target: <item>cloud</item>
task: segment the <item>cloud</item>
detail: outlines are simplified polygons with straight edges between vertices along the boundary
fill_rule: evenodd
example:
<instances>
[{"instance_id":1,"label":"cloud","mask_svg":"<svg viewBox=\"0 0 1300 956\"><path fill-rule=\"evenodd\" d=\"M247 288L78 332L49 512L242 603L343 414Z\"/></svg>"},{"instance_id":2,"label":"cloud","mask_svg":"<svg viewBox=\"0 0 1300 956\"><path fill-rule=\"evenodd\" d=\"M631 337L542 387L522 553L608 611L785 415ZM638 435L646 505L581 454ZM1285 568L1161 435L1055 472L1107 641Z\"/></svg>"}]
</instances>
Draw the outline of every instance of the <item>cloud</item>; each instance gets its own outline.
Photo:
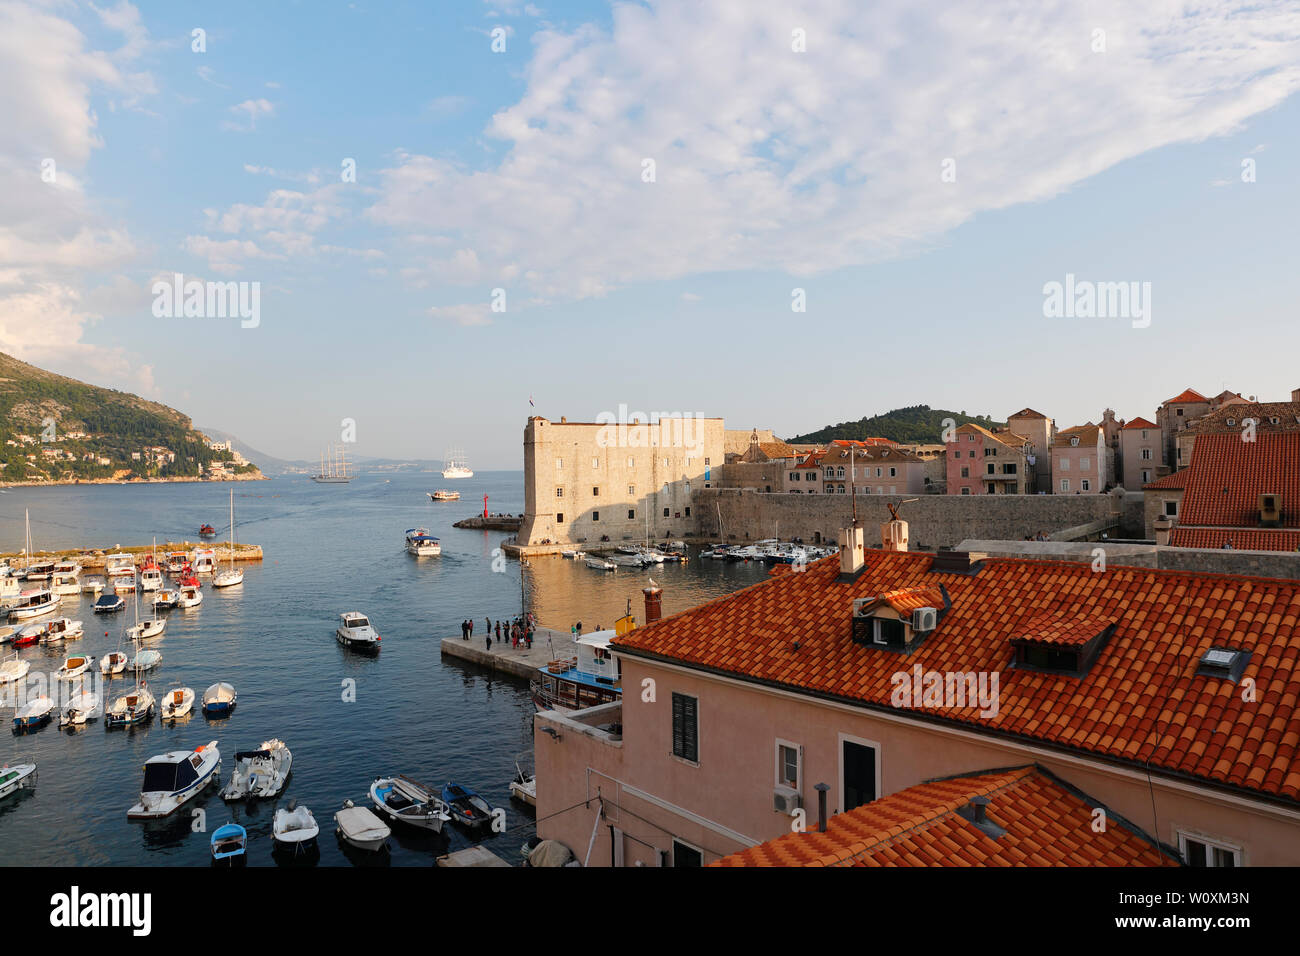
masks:
<instances>
[{"instance_id":1,"label":"cloud","mask_svg":"<svg viewBox=\"0 0 1300 956\"><path fill-rule=\"evenodd\" d=\"M238 117L242 117L245 121L223 121L222 129L246 132L255 130L258 117L268 117L274 115L275 109L274 104L264 98L246 100L229 108L229 111Z\"/></svg>"},{"instance_id":2,"label":"cloud","mask_svg":"<svg viewBox=\"0 0 1300 956\"><path fill-rule=\"evenodd\" d=\"M1217 0L1136 5L1125 2L949 5L940 16L918 16L908 0L862 5L851 0L809 0L797 15L743 1L660 0L614 6L611 27L545 28L534 34L522 98L494 116L485 133L507 146L503 160L478 171L439 157L404 153L380 176L381 195L367 215L392 229L427 232L433 222L455 250L474 252L485 275L518 262L533 293L556 300L598 296L622 285L722 271L772 270L804 275L921 251L979 213L1047 199L1127 159L1165 146L1229 134L1300 88L1300 18L1290 3ZM430 278L454 272L449 258L425 266ZM1106 28L1106 52L1092 52L1093 29ZM806 53L792 51L792 29L806 30ZM955 183L940 179L947 159L954 160ZM642 179L653 159L654 182Z\"/></svg>"},{"instance_id":3,"label":"cloud","mask_svg":"<svg viewBox=\"0 0 1300 956\"><path fill-rule=\"evenodd\" d=\"M429 313L432 317L449 321L461 326L482 326L491 324L491 315L489 305L485 303L471 303L429 308Z\"/></svg>"}]
</instances>

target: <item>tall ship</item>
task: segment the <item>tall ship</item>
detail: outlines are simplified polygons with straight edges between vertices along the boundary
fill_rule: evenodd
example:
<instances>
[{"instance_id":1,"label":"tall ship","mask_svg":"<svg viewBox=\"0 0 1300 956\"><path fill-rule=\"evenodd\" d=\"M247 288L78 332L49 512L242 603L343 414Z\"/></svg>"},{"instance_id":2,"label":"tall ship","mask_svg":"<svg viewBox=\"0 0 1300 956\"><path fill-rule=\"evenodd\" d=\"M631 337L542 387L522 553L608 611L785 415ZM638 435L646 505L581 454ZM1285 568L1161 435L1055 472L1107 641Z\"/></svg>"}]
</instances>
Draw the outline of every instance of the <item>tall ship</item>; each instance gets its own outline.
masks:
<instances>
[{"instance_id":1,"label":"tall ship","mask_svg":"<svg viewBox=\"0 0 1300 956\"><path fill-rule=\"evenodd\" d=\"M342 443L329 445L321 457L321 470L319 474L311 476L312 480L319 483L346 483L351 481L354 476L349 469L345 448Z\"/></svg>"},{"instance_id":2,"label":"tall ship","mask_svg":"<svg viewBox=\"0 0 1300 956\"><path fill-rule=\"evenodd\" d=\"M444 454L444 469L442 474L445 479L464 479L473 477L474 473L468 466L463 450L453 449Z\"/></svg>"}]
</instances>

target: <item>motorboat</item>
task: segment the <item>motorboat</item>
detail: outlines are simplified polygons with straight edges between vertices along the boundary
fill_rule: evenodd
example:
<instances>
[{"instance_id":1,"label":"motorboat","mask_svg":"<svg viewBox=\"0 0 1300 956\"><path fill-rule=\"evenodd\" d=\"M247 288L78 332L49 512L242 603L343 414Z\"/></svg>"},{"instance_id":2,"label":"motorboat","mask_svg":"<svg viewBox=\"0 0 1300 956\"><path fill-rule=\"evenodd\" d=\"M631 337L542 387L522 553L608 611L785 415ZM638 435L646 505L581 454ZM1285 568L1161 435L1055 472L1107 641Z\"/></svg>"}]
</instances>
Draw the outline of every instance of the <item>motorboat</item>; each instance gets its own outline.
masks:
<instances>
[{"instance_id":1,"label":"motorboat","mask_svg":"<svg viewBox=\"0 0 1300 956\"><path fill-rule=\"evenodd\" d=\"M200 537L214 537L216 533L215 527L209 524L205 523L200 526L199 533Z\"/></svg>"},{"instance_id":2,"label":"motorboat","mask_svg":"<svg viewBox=\"0 0 1300 956\"><path fill-rule=\"evenodd\" d=\"M217 828L210 837L210 849L214 863L222 863L226 865L233 865L246 862L247 832L244 827L232 822Z\"/></svg>"},{"instance_id":3,"label":"motorboat","mask_svg":"<svg viewBox=\"0 0 1300 956\"><path fill-rule=\"evenodd\" d=\"M411 554L419 557L428 556L437 556L441 554L441 545L438 538L431 535L428 529L423 528L407 529L406 536L406 550Z\"/></svg>"},{"instance_id":4,"label":"motorboat","mask_svg":"<svg viewBox=\"0 0 1300 956\"><path fill-rule=\"evenodd\" d=\"M132 641L139 640L145 640L161 636L165 629L167 619L159 618L151 618L140 622L126 629L126 637Z\"/></svg>"},{"instance_id":5,"label":"motorboat","mask_svg":"<svg viewBox=\"0 0 1300 956\"><path fill-rule=\"evenodd\" d=\"M133 672L140 673L157 668L162 662L162 655L160 651L152 649L138 650L135 657L128 666Z\"/></svg>"},{"instance_id":6,"label":"motorboat","mask_svg":"<svg viewBox=\"0 0 1300 956\"><path fill-rule=\"evenodd\" d=\"M166 721L173 721L186 717L191 713L195 699L195 691L189 687L178 687L168 690L162 699L161 710L161 720Z\"/></svg>"},{"instance_id":7,"label":"motorboat","mask_svg":"<svg viewBox=\"0 0 1300 956\"><path fill-rule=\"evenodd\" d=\"M9 608L9 618L14 621L25 620L51 613L56 609L59 603L59 598L50 588L35 588L22 591L17 599Z\"/></svg>"},{"instance_id":8,"label":"motorboat","mask_svg":"<svg viewBox=\"0 0 1300 956\"><path fill-rule=\"evenodd\" d=\"M100 715L100 697L93 692L83 691L70 699L59 720L60 727L79 726L84 724Z\"/></svg>"},{"instance_id":9,"label":"motorboat","mask_svg":"<svg viewBox=\"0 0 1300 956\"><path fill-rule=\"evenodd\" d=\"M566 549L561 552L562 557L575 560L587 557L585 550L583 551L572 549Z\"/></svg>"},{"instance_id":10,"label":"motorboat","mask_svg":"<svg viewBox=\"0 0 1300 956\"><path fill-rule=\"evenodd\" d=\"M84 634L83 623L78 620L73 620L66 618L56 618L45 624L45 631L41 638L42 643L49 644L69 640L77 640L82 638Z\"/></svg>"},{"instance_id":11,"label":"motorboat","mask_svg":"<svg viewBox=\"0 0 1300 956\"><path fill-rule=\"evenodd\" d=\"M588 568L604 571L615 571L618 566L614 561L599 556L593 555L586 558L585 563Z\"/></svg>"},{"instance_id":12,"label":"motorboat","mask_svg":"<svg viewBox=\"0 0 1300 956\"><path fill-rule=\"evenodd\" d=\"M289 749L281 740L274 738L263 742L258 750L237 752L235 756L235 766L228 784L221 792L222 799L228 801L275 798L282 791L287 782L292 766L292 755Z\"/></svg>"},{"instance_id":13,"label":"motorboat","mask_svg":"<svg viewBox=\"0 0 1300 956\"><path fill-rule=\"evenodd\" d=\"M273 817L272 832L273 839L277 846L298 852L306 849L316 840L319 833L319 827L310 810L306 806L301 807L291 800L288 807L277 809Z\"/></svg>"},{"instance_id":14,"label":"motorboat","mask_svg":"<svg viewBox=\"0 0 1300 956\"><path fill-rule=\"evenodd\" d=\"M177 600L177 606L181 608L190 608L199 606L203 600L203 595L201 589L196 585L185 585L180 588Z\"/></svg>"},{"instance_id":15,"label":"motorboat","mask_svg":"<svg viewBox=\"0 0 1300 956\"><path fill-rule=\"evenodd\" d=\"M53 593L60 596L81 594L82 586L78 572L56 572L53 577L50 588Z\"/></svg>"},{"instance_id":16,"label":"motorboat","mask_svg":"<svg viewBox=\"0 0 1300 956\"><path fill-rule=\"evenodd\" d=\"M178 606L180 595L178 590L168 588L164 588L156 592L152 600L152 605L155 611L162 609L170 609Z\"/></svg>"},{"instance_id":17,"label":"motorboat","mask_svg":"<svg viewBox=\"0 0 1300 956\"><path fill-rule=\"evenodd\" d=\"M165 558L167 572L174 575L180 574L189 563L189 553L185 551L168 552Z\"/></svg>"},{"instance_id":18,"label":"motorboat","mask_svg":"<svg viewBox=\"0 0 1300 956\"><path fill-rule=\"evenodd\" d=\"M202 711L207 716L225 716L233 712L237 702L237 695L235 687L227 682L218 682L208 687L202 697Z\"/></svg>"},{"instance_id":19,"label":"motorboat","mask_svg":"<svg viewBox=\"0 0 1300 956\"><path fill-rule=\"evenodd\" d=\"M223 588L242 584L244 577L244 571L235 567L234 556L234 544L233 489L230 493L230 539L228 543L229 566L214 573L213 588Z\"/></svg>"},{"instance_id":20,"label":"motorboat","mask_svg":"<svg viewBox=\"0 0 1300 956\"><path fill-rule=\"evenodd\" d=\"M99 596L92 606L93 613L112 613L120 611L125 607L125 601L121 596L115 593L106 593Z\"/></svg>"},{"instance_id":21,"label":"motorboat","mask_svg":"<svg viewBox=\"0 0 1300 956\"><path fill-rule=\"evenodd\" d=\"M195 574L210 574L214 572L215 568L215 551L212 549L200 549L195 551L192 565L192 569Z\"/></svg>"},{"instance_id":22,"label":"motorboat","mask_svg":"<svg viewBox=\"0 0 1300 956\"><path fill-rule=\"evenodd\" d=\"M129 554L120 552L105 556L105 574L110 579L121 577L127 577L134 578L137 572L133 556Z\"/></svg>"},{"instance_id":23,"label":"motorboat","mask_svg":"<svg viewBox=\"0 0 1300 956\"><path fill-rule=\"evenodd\" d=\"M114 593L123 594L135 593L137 589L136 577L119 576L110 579Z\"/></svg>"},{"instance_id":24,"label":"motorboat","mask_svg":"<svg viewBox=\"0 0 1300 956\"><path fill-rule=\"evenodd\" d=\"M26 676L30 668L30 661L20 660L15 656L0 663L0 686L19 681Z\"/></svg>"},{"instance_id":25,"label":"motorboat","mask_svg":"<svg viewBox=\"0 0 1300 956\"><path fill-rule=\"evenodd\" d=\"M376 778L369 791L372 802L381 816L419 828L437 833L450 818L450 807L430 789L402 775Z\"/></svg>"},{"instance_id":26,"label":"motorboat","mask_svg":"<svg viewBox=\"0 0 1300 956\"><path fill-rule=\"evenodd\" d=\"M27 566L24 572L24 580L32 582L49 581L53 575L55 562L47 560L36 560Z\"/></svg>"},{"instance_id":27,"label":"motorboat","mask_svg":"<svg viewBox=\"0 0 1300 956\"><path fill-rule=\"evenodd\" d=\"M442 790L442 799L450 808L451 818L459 824L468 828L474 829L487 825L492 818L493 808L473 790L466 786L449 782Z\"/></svg>"},{"instance_id":28,"label":"motorboat","mask_svg":"<svg viewBox=\"0 0 1300 956\"><path fill-rule=\"evenodd\" d=\"M642 567L646 563L641 554L636 552L626 552L620 551L609 555L608 560L619 566L632 567Z\"/></svg>"},{"instance_id":29,"label":"motorboat","mask_svg":"<svg viewBox=\"0 0 1300 956\"><path fill-rule=\"evenodd\" d=\"M98 578L89 578L81 581L81 589L82 593L91 594L97 597L105 589L105 580Z\"/></svg>"},{"instance_id":30,"label":"motorboat","mask_svg":"<svg viewBox=\"0 0 1300 956\"><path fill-rule=\"evenodd\" d=\"M527 772L520 763L518 756L515 763L516 767L516 775L509 785L509 791L512 797L530 806L536 807L536 777L535 772Z\"/></svg>"},{"instance_id":31,"label":"motorboat","mask_svg":"<svg viewBox=\"0 0 1300 956\"><path fill-rule=\"evenodd\" d=\"M154 695L140 683L134 690L115 699L105 713L104 721L106 729L122 727L150 721L155 713L156 703Z\"/></svg>"},{"instance_id":32,"label":"motorboat","mask_svg":"<svg viewBox=\"0 0 1300 956\"><path fill-rule=\"evenodd\" d=\"M54 705L52 699L47 696L41 695L33 698L23 705L17 708L13 721L14 728L19 731L37 728L50 721Z\"/></svg>"},{"instance_id":33,"label":"motorboat","mask_svg":"<svg viewBox=\"0 0 1300 956\"><path fill-rule=\"evenodd\" d=\"M459 500L461 496L459 492L450 490L440 489L430 493L427 493L432 500L437 501L452 501Z\"/></svg>"},{"instance_id":34,"label":"motorboat","mask_svg":"<svg viewBox=\"0 0 1300 956\"><path fill-rule=\"evenodd\" d=\"M38 776L36 764L28 763L11 766L7 764L0 768L0 799L7 797L20 790L35 788Z\"/></svg>"},{"instance_id":35,"label":"motorboat","mask_svg":"<svg viewBox=\"0 0 1300 956\"><path fill-rule=\"evenodd\" d=\"M159 590L164 586L163 571L156 567L150 567L142 570L139 578L140 586L140 590L144 592L154 592Z\"/></svg>"},{"instance_id":36,"label":"motorboat","mask_svg":"<svg viewBox=\"0 0 1300 956\"><path fill-rule=\"evenodd\" d=\"M83 655L67 657L57 673L57 680L73 680L83 675L94 668L96 661L95 656Z\"/></svg>"},{"instance_id":37,"label":"motorboat","mask_svg":"<svg viewBox=\"0 0 1300 956\"><path fill-rule=\"evenodd\" d=\"M337 640L346 647L356 650L375 651L379 649L381 638L366 616L358 612L346 612L340 615L342 622L336 631Z\"/></svg>"},{"instance_id":38,"label":"motorboat","mask_svg":"<svg viewBox=\"0 0 1300 956\"><path fill-rule=\"evenodd\" d=\"M33 622L19 628L12 638L11 642L13 646L19 648L31 646L41 642L46 632L46 624L42 622Z\"/></svg>"},{"instance_id":39,"label":"motorboat","mask_svg":"<svg viewBox=\"0 0 1300 956\"><path fill-rule=\"evenodd\" d=\"M390 828L368 808L355 806L351 800L347 800L341 810L334 815L338 835L346 842L355 848L372 852L378 852L384 848L391 833Z\"/></svg>"},{"instance_id":40,"label":"motorboat","mask_svg":"<svg viewBox=\"0 0 1300 956\"><path fill-rule=\"evenodd\" d=\"M118 675L124 672L128 664L128 658L125 653L114 651L105 655L100 659L99 666L101 675L109 677Z\"/></svg>"},{"instance_id":41,"label":"motorboat","mask_svg":"<svg viewBox=\"0 0 1300 956\"><path fill-rule=\"evenodd\" d=\"M152 757L144 764L144 775L139 802L126 811L128 819L153 819L166 817L203 791L219 775L221 758L216 739L193 750L175 750Z\"/></svg>"}]
</instances>

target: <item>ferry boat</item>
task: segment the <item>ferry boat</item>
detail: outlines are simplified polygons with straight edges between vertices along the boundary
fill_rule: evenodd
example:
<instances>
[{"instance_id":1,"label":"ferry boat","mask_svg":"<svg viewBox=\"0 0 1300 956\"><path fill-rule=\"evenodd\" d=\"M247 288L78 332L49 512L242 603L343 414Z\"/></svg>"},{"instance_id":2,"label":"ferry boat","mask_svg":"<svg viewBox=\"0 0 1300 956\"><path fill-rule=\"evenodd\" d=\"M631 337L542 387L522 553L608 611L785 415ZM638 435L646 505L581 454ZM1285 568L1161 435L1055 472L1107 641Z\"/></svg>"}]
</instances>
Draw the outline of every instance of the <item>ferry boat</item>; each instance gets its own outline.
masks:
<instances>
[{"instance_id":1,"label":"ferry boat","mask_svg":"<svg viewBox=\"0 0 1300 956\"><path fill-rule=\"evenodd\" d=\"M576 658L552 661L542 667L530 687L537 710L575 710L621 700L622 692L618 661L610 650L611 639L634 631L636 625L633 616L629 614L618 620L614 629L594 632L576 639Z\"/></svg>"},{"instance_id":2,"label":"ferry boat","mask_svg":"<svg viewBox=\"0 0 1300 956\"><path fill-rule=\"evenodd\" d=\"M463 450L453 449L447 452L444 457L444 469L441 475L447 479L465 479L473 477L474 473L469 469Z\"/></svg>"},{"instance_id":3,"label":"ferry boat","mask_svg":"<svg viewBox=\"0 0 1300 956\"><path fill-rule=\"evenodd\" d=\"M406 536L406 551L416 556L437 556L441 554L441 546L438 538L431 535L427 529L423 528L407 529Z\"/></svg>"},{"instance_id":4,"label":"ferry boat","mask_svg":"<svg viewBox=\"0 0 1300 956\"><path fill-rule=\"evenodd\" d=\"M319 483L346 483L352 481L354 476L349 470L344 446L340 443L336 446L331 444L321 455L321 470L319 474L311 476L312 481Z\"/></svg>"},{"instance_id":5,"label":"ferry boat","mask_svg":"<svg viewBox=\"0 0 1300 956\"><path fill-rule=\"evenodd\" d=\"M173 751L152 757L144 764L144 776L139 802L127 811L127 819L150 819L168 816L198 794L217 778L220 770L220 753L217 747L217 740L213 740L190 751Z\"/></svg>"},{"instance_id":6,"label":"ferry boat","mask_svg":"<svg viewBox=\"0 0 1300 956\"><path fill-rule=\"evenodd\" d=\"M452 501L459 500L461 496L459 492L450 490L440 489L428 494L432 501Z\"/></svg>"}]
</instances>

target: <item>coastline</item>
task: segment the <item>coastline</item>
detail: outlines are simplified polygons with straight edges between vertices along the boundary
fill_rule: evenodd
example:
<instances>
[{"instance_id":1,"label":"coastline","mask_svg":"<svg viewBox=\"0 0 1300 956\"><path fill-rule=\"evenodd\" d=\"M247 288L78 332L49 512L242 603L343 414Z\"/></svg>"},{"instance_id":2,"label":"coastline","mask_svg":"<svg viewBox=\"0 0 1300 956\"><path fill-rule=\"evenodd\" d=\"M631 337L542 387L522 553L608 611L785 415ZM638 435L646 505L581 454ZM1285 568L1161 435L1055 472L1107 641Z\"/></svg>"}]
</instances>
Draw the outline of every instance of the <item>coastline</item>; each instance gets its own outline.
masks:
<instances>
[{"instance_id":1,"label":"coastline","mask_svg":"<svg viewBox=\"0 0 1300 956\"><path fill-rule=\"evenodd\" d=\"M46 481L0 482L0 489L31 487L77 486L92 485L137 485L183 483L215 483L261 481L271 479L259 471L256 475L232 476L217 478L190 477L118 479L111 478L95 479L81 479Z\"/></svg>"}]
</instances>

